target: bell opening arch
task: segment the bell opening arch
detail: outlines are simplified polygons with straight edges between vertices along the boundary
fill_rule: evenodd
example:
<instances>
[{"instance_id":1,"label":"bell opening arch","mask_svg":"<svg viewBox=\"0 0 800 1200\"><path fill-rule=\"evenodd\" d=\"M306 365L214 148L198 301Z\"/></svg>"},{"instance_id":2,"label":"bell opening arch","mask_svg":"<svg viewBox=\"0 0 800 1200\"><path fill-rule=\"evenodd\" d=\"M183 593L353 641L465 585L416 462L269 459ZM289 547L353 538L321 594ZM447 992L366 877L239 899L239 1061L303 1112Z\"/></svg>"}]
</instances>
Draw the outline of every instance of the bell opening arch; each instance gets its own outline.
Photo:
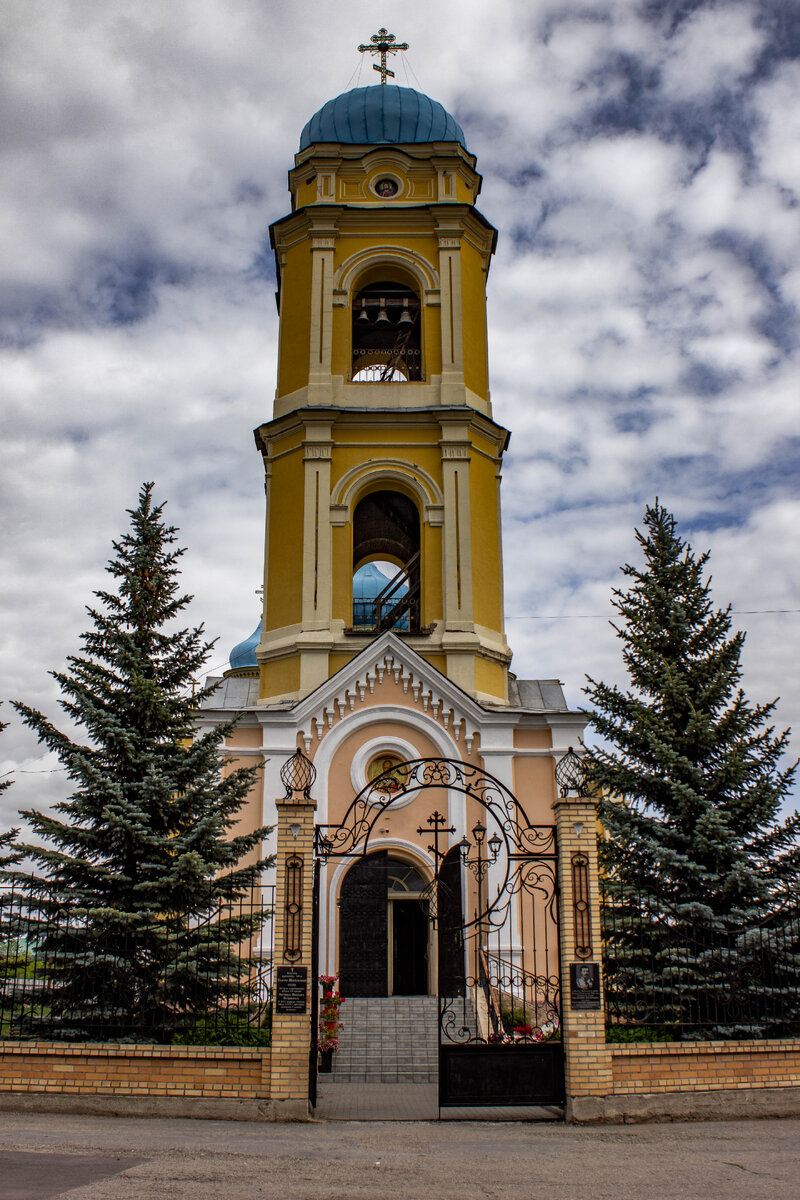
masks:
<instances>
[{"instance_id":1,"label":"bell opening arch","mask_svg":"<svg viewBox=\"0 0 800 1200\"><path fill-rule=\"evenodd\" d=\"M421 523L417 503L404 491L378 485L366 491L355 504L352 518L353 540L353 631L379 633L387 629L417 633L421 627L420 601L421 589Z\"/></svg>"},{"instance_id":2,"label":"bell opening arch","mask_svg":"<svg viewBox=\"0 0 800 1200\"><path fill-rule=\"evenodd\" d=\"M381 262L370 266L360 274L351 289L351 352L350 381L354 383L409 383L423 381L422 310L421 290L414 275L392 263Z\"/></svg>"}]
</instances>

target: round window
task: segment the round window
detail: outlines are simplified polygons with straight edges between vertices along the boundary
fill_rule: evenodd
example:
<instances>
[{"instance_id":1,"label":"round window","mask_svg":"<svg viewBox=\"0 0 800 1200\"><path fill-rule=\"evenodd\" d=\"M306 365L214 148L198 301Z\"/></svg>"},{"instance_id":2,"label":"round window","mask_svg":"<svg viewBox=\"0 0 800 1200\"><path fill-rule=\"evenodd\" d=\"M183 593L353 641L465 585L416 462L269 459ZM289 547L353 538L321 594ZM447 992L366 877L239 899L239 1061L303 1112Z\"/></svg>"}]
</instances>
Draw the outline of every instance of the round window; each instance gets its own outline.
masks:
<instances>
[{"instance_id":1,"label":"round window","mask_svg":"<svg viewBox=\"0 0 800 1200\"><path fill-rule=\"evenodd\" d=\"M389 177L382 177L375 182L374 189L378 196L387 198L395 196L399 190L399 184L393 179Z\"/></svg>"},{"instance_id":2,"label":"round window","mask_svg":"<svg viewBox=\"0 0 800 1200\"><path fill-rule=\"evenodd\" d=\"M393 794L403 790L406 774L406 770L399 756L391 753L386 753L377 755L369 764L367 770L367 780L373 784L373 790L389 794Z\"/></svg>"}]
</instances>

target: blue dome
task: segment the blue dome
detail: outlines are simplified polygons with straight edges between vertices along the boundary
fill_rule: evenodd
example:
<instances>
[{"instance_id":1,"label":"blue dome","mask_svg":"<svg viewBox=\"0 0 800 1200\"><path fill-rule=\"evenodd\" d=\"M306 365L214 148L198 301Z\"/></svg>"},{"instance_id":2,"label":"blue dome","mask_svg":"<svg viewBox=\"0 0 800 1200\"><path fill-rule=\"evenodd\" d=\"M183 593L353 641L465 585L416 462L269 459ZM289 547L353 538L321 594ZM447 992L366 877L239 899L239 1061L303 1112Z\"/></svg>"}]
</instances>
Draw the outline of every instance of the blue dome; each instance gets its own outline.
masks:
<instances>
[{"instance_id":1,"label":"blue dome","mask_svg":"<svg viewBox=\"0 0 800 1200\"><path fill-rule=\"evenodd\" d=\"M230 655L230 669L255 668L258 666L255 651L261 640L262 625L260 620L258 625L251 635L233 648Z\"/></svg>"},{"instance_id":2,"label":"blue dome","mask_svg":"<svg viewBox=\"0 0 800 1200\"><path fill-rule=\"evenodd\" d=\"M355 573L353 579L353 601L374 601L380 593L388 584L390 580L374 563L370 562L358 569ZM407 593L408 585L404 583L398 586L395 597L399 598Z\"/></svg>"},{"instance_id":3,"label":"blue dome","mask_svg":"<svg viewBox=\"0 0 800 1200\"><path fill-rule=\"evenodd\" d=\"M389 585L390 579L371 561L359 568L353 576L353 625L355 629L374 629L378 620L375 601L379 595ZM408 593L408 584L404 582L399 584L382 607L382 616ZM408 614L404 614L395 622L394 628L404 630L409 628Z\"/></svg>"},{"instance_id":4,"label":"blue dome","mask_svg":"<svg viewBox=\"0 0 800 1200\"><path fill-rule=\"evenodd\" d=\"M402 143L427 143L437 141L454 141L466 146L463 130L440 103L411 88L379 84L350 90L329 101L311 118L302 131L299 150L303 150L315 142L336 142L354 144Z\"/></svg>"}]
</instances>

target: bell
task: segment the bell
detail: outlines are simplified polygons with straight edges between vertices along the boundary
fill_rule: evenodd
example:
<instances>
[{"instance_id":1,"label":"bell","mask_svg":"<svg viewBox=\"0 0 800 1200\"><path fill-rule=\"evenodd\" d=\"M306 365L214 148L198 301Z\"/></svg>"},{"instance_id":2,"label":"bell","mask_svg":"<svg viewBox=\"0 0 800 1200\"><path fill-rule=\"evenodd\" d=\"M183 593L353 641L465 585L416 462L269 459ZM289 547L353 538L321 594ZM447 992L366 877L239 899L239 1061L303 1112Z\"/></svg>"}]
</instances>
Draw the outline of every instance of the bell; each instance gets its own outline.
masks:
<instances>
[{"instance_id":1,"label":"bell","mask_svg":"<svg viewBox=\"0 0 800 1200\"><path fill-rule=\"evenodd\" d=\"M403 307L397 324L408 324L412 323L413 319L408 308L408 300L404 298Z\"/></svg>"},{"instance_id":2,"label":"bell","mask_svg":"<svg viewBox=\"0 0 800 1200\"><path fill-rule=\"evenodd\" d=\"M358 321L369 321L369 317L366 308L366 299L362 299L362 309L358 317Z\"/></svg>"},{"instance_id":3,"label":"bell","mask_svg":"<svg viewBox=\"0 0 800 1200\"><path fill-rule=\"evenodd\" d=\"M385 298L380 298L380 308L376 320L376 324L383 323L389 323L389 319L385 307Z\"/></svg>"}]
</instances>

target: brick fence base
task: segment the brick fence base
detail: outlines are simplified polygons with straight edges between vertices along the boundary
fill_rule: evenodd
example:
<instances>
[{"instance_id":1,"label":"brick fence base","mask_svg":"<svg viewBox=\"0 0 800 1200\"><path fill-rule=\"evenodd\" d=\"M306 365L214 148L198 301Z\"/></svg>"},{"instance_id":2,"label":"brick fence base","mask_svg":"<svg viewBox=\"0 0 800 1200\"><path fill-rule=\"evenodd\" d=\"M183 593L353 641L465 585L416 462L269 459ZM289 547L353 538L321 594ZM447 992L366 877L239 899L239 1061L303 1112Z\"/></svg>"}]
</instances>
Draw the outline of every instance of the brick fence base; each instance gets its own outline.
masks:
<instances>
[{"instance_id":1,"label":"brick fence base","mask_svg":"<svg viewBox=\"0 0 800 1200\"><path fill-rule=\"evenodd\" d=\"M754 1088L745 1090L723 1089L712 1091L661 1092L649 1094L624 1094L600 1097L577 1097L567 1102L566 1119L571 1124L628 1124L650 1122L800 1117L800 1088Z\"/></svg>"},{"instance_id":2,"label":"brick fence base","mask_svg":"<svg viewBox=\"0 0 800 1200\"><path fill-rule=\"evenodd\" d=\"M738 1089L800 1087L800 1040L794 1039L748 1040L611 1045L613 1094Z\"/></svg>"},{"instance_id":3,"label":"brick fence base","mask_svg":"<svg viewBox=\"0 0 800 1200\"><path fill-rule=\"evenodd\" d=\"M248 1120L292 1119L290 1114L278 1114L269 1098L270 1048L174 1046L107 1043L60 1043L0 1041L0 1110L54 1111L93 1114L211 1117Z\"/></svg>"},{"instance_id":4,"label":"brick fence base","mask_svg":"<svg viewBox=\"0 0 800 1200\"><path fill-rule=\"evenodd\" d=\"M0 1096L0 1112L35 1112L95 1116L204 1119L247 1121L271 1121L283 1119L276 1114L274 1105L268 1100L205 1099L200 1097L96 1095L81 1095L53 1092L2 1092Z\"/></svg>"},{"instance_id":5,"label":"brick fence base","mask_svg":"<svg viewBox=\"0 0 800 1200\"><path fill-rule=\"evenodd\" d=\"M617 1044L608 1047L611 1059L612 1093L571 1097L567 1104L567 1120L578 1123L623 1123L645 1121L800 1116L800 1040L753 1040L694 1043Z\"/></svg>"},{"instance_id":6,"label":"brick fence base","mask_svg":"<svg viewBox=\"0 0 800 1200\"><path fill-rule=\"evenodd\" d=\"M92 1115L167 1116L249 1120L308 1120L306 1101L270 1099L270 1048L169 1046L82 1043L78 1044L0 1041L0 1110L53 1111ZM612 1090L601 1095L572 1096L567 1103L567 1120L576 1123L626 1123L648 1121L800 1116L800 1039L731 1042L635 1044L606 1046L611 1062Z\"/></svg>"}]
</instances>

